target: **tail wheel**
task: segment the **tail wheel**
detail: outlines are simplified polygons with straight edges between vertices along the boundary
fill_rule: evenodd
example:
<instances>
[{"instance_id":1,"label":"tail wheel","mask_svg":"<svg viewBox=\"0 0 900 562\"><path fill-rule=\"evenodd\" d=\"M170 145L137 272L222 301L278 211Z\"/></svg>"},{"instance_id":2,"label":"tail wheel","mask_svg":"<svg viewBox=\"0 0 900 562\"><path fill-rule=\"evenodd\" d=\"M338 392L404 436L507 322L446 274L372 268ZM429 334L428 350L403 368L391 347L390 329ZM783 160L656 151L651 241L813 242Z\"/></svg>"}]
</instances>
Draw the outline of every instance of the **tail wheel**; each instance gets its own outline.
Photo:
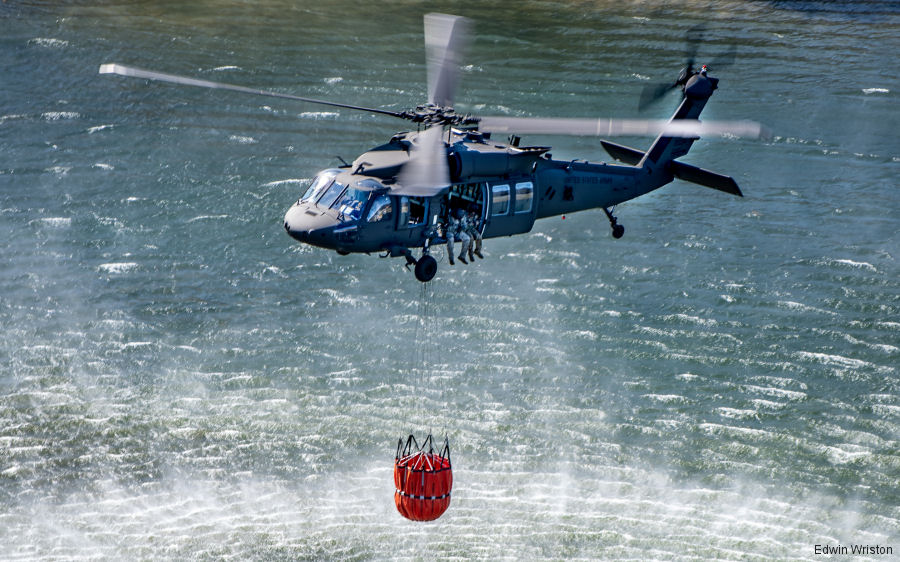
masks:
<instances>
[{"instance_id":1,"label":"tail wheel","mask_svg":"<svg viewBox=\"0 0 900 562\"><path fill-rule=\"evenodd\" d=\"M430 255L423 255L417 262L415 268L415 275L416 279L423 283L431 281L435 275L437 270L437 262L435 258Z\"/></svg>"},{"instance_id":2,"label":"tail wheel","mask_svg":"<svg viewBox=\"0 0 900 562\"><path fill-rule=\"evenodd\" d=\"M617 219L613 214L611 209L607 208L603 208L604 211L610 223L612 230L612 236L616 239L622 238L624 234L625 229L622 225L618 224Z\"/></svg>"}]
</instances>

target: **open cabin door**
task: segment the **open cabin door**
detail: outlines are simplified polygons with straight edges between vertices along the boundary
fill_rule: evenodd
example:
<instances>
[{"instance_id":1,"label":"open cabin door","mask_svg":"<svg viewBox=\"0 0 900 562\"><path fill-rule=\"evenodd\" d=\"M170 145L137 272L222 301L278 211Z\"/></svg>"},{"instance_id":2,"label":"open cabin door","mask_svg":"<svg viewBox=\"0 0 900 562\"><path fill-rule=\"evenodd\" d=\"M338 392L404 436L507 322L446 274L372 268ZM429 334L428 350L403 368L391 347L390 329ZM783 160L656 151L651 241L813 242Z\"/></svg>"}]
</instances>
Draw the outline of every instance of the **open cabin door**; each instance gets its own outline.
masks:
<instances>
[{"instance_id":1,"label":"open cabin door","mask_svg":"<svg viewBox=\"0 0 900 562\"><path fill-rule=\"evenodd\" d=\"M447 214L456 213L458 209L463 209L467 214L474 211L475 215L478 219L478 230L483 233L489 211L489 207L487 197L488 191L487 184L483 182L473 182L475 183L457 184L450 187L447 202Z\"/></svg>"}]
</instances>

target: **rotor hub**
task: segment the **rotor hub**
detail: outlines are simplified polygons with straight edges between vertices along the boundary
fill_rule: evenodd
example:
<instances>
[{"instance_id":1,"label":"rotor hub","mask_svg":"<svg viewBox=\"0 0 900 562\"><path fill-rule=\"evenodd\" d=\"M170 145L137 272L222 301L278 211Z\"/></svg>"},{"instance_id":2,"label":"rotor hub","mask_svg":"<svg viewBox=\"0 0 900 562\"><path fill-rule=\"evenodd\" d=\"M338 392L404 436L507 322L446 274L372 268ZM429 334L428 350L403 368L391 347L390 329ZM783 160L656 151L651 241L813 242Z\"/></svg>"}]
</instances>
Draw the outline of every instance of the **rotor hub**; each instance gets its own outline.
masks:
<instances>
[{"instance_id":1,"label":"rotor hub","mask_svg":"<svg viewBox=\"0 0 900 562\"><path fill-rule=\"evenodd\" d=\"M430 126L438 125L443 126L448 126L469 125L477 123L476 119L467 114L461 115L456 113L453 107L440 106L432 103L419 105L413 110L407 110L401 113L400 116L415 123L420 123Z\"/></svg>"}]
</instances>

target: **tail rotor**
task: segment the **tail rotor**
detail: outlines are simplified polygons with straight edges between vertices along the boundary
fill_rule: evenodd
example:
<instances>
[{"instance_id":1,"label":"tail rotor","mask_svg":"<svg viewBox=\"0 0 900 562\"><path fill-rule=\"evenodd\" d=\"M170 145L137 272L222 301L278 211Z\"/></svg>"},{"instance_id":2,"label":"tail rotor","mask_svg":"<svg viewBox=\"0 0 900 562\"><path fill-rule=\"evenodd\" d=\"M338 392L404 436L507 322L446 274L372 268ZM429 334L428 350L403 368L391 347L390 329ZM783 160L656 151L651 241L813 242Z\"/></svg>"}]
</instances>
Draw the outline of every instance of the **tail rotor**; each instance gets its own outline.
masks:
<instances>
[{"instance_id":1,"label":"tail rotor","mask_svg":"<svg viewBox=\"0 0 900 562\"><path fill-rule=\"evenodd\" d=\"M658 102L672 90L684 87L687 82L694 74L711 70L720 70L732 65L736 58L736 46L732 44L729 49L713 59L709 65L702 65L699 71L695 69L696 60L700 47L703 44L707 26L704 22L689 29L685 37L686 46L685 53L685 63L675 81L655 84L649 84L644 87L639 98L638 110L642 112Z\"/></svg>"}]
</instances>

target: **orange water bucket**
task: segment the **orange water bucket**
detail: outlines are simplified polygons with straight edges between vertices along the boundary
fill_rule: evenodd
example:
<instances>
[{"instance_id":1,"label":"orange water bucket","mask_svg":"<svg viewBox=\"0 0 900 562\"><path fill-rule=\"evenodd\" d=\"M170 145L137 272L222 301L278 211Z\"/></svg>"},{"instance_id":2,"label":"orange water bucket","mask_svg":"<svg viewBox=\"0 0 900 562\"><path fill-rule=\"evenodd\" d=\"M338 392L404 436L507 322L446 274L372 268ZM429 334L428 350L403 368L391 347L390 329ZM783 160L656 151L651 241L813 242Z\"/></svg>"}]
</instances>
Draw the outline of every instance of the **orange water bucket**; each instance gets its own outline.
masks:
<instances>
[{"instance_id":1,"label":"orange water bucket","mask_svg":"<svg viewBox=\"0 0 900 562\"><path fill-rule=\"evenodd\" d=\"M416 521L431 521L437 519L446 511L450 503L452 483L452 471L449 450L449 441L445 438L445 445L438 454L434 452L432 436L428 435L421 447L411 434L404 445L403 440L399 440L394 464L395 504L400 514L408 519Z\"/></svg>"}]
</instances>

